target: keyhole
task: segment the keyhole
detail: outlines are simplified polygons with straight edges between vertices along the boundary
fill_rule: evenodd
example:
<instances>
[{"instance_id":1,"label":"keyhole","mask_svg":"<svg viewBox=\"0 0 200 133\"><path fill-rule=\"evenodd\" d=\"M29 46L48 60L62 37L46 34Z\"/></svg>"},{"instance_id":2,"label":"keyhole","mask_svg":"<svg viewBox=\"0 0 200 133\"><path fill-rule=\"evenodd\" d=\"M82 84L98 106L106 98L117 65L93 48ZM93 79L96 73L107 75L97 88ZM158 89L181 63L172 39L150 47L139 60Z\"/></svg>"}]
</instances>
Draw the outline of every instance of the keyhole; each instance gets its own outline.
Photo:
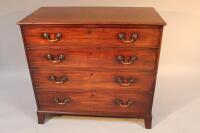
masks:
<instances>
[{"instance_id":1,"label":"keyhole","mask_svg":"<svg viewBox=\"0 0 200 133\"><path fill-rule=\"evenodd\" d=\"M92 56L92 52L89 52L89 56Z\"/></svg>"},{"instance_id":2,"label":"keyhole","mask_svg":"<svg viewBox=\"0 0 200 133\"><path fill-rule=\"evenodd\" d=\"M90 30L87 31L89 35L90 34L93 32Z\"/></svg>"}]
</instances>

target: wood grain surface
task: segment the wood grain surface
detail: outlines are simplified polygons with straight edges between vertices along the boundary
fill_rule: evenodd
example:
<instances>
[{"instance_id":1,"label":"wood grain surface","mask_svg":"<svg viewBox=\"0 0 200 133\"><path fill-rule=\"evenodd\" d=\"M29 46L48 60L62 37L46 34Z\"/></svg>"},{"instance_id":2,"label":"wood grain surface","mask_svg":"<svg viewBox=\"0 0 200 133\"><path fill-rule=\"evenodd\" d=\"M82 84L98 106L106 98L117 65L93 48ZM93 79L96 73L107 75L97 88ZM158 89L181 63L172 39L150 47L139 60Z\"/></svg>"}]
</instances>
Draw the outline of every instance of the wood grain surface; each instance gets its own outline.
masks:
<instances>
[{"instance_id":1,"label":"wood grain surface","mask_svg":"<svg viewBox=\"0 0 200 133\"><path fill-rule=\"evenodd\" d=\"M36 11L22 20L17 23L21 25L32 24L74 24L72 25L79 24L100 24L109 24L114 25L118 24L129 25L129 24L136 25L163 25L167 24L164 21L155 10L154 8L150 7L44 7L40 8Z\"/></svg>"},{"instance_id":2,"label":"wood grain surface","mask_svg":"<svg viewBox=\"0 0 200 133\"><path fill-rule=\"evenodd\" d=\"M90 70L84 71L86 70L80 71L82 70L68 69L55 69L51 70L41 69L37 69L35 70L31 70L33 79L35 86L36 90L57 91L69 91L73 92L84 91L94 90L104 92L126 92L133 93L138 92L142 93L147 92L151 92L155 76L153 72L138 72L136 71L134 72L118 70L119 71L103 70ZM121 78L125 81L123 82L127 82L131 79L135 80L134 81L131 85L127 86L122 85L116 81L117 78ZM55 76L57 78L58 82L63 76L67 78L66 82L61 83L57 83L53 80L49 80L50 75L51 76Z\"/></svg>"},{"instance_id":3,"label":"wood grain surface","mask_svg":"<svg viewBox=\"0 0 200 133\"><path fill-rule=\"evenodd\" d=\"M65 47L63 46L70 47L85 47L89 48L100 47L105 48L109 47L124 48L132 48L136 47L147 48L156 48L160 47L159 44L159 37L161 32L161 28L155 28L151 27L147 28L142 27L136 28L68 28L61 26L54 26L46 27L42 26L40 27L36 26L38 27L27 27L23 28L23 33L25 41L25 43L27 47L34 46L56 46ZM124 33L126 36L127 40L131 40L130 39L135 32L138 36L139 37L135 41L130 43L126 43L119 39L118 36L120 33ZM58 33L62 33L62 37L59 41L55 42L50 42L46 39L42 37L43 33L48 33L50 34L52 39L55 39L55 35Z\"/></svg>"}]
</instances>

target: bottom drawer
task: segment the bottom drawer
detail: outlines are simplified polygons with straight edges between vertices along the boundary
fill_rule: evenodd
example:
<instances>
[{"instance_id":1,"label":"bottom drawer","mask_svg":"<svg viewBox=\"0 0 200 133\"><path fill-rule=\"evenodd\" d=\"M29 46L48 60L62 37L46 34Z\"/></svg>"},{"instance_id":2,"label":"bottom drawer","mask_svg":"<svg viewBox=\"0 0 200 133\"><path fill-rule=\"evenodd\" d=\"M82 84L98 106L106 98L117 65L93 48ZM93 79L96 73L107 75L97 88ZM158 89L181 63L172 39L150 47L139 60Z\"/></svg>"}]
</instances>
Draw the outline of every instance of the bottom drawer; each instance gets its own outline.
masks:
<instances>
[{"instance_id":1,"label":"bottom drawer","mask_svg":"<svg viewBox=\"0 0 200 133\"><path fill-rule=\"evenodd\" d=\"M124 94L113 93L85 92L53 92L43 91L39 91L35 93L38 101L38 109L41 111L46 111L67 112L72 112L76 113L83 112L95 112L100 112L108 114L117 113L145 113L149 111L150 110L151 100L151 95L147 94L128 94L130 93Z\"/></svg>"}]
</instances>

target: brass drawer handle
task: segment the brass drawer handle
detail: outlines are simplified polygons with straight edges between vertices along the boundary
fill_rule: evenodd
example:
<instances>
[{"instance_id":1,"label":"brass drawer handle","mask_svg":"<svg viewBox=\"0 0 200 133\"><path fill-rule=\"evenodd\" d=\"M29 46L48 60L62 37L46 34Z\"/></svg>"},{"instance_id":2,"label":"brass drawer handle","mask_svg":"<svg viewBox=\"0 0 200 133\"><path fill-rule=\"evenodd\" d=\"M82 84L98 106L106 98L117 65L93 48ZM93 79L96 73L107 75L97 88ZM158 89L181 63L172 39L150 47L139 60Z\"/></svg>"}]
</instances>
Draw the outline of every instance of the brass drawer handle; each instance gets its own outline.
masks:
<instances>
[{"instance_id":1,"label":"brass drawer handle","mask_svg":"<svg viewBox=\"0 0 200 133\"><path fill-rule=\"evenodd\" d=\"M132 106L134 104L133 100L127 100L126 102L122 102L124 101L120 99L115 99L114 103L117 105L118 105L123 108L126 108Z\"/></svg>"},{"instance_id":2,"label":"brass drawer handle","mask_svg":"<svg viewBox=\"0 0 200 133\"><path fill-rule=\"evenodd\" d=\"M116 80L116 82L120 84L122 86L130 86L136 81L132 78L130 78L125 80L125 79L121 77L117 77Z\"/></svg>"},{"instance_id":3,"label":"brass drawer handle","mask_svg":"<svg viewBox=\"0 0 200 133\"><path fill-rule=\"evenodd\" d=\"M57 104L62 105L69 104L71 100L71 98L69 97L65 97L62 101L58 98L56 98L54 99Z\"/></svg>"},{"instance_id":4,"label":"brass drawer handle","mask_svg":"<svg viewBox=\"0 0 200 133\"><path fill-rule=\"evenodd\" d=\"M52 54L47 54L46 58L50 61L54 63L58 63L62 62L65 58L66 57L62 54L59 54L58 57L55 58Z\"/></svg>"},{"instance_id":5,"label":"brass drawer handle","mask_svg":"<svg viewBox=\"0 0 200 133\"><path fill-rule=\"evenodd\" d=\"M51 38L49 33L44 33L42 34L42 38L43 38L49 41L50 42L55 42L59 41L62 37L62 34L60 33L56 33L55 35L55 39L51 39Z\"/></svg>"},{"instance_id":6,"label":"brass drawer handle","mask_svg":"<svg viewBox=\"0 0 200 133\"><path fill-rule=\"evenodd\" d=\"M119 54L116 58L119 63L127 65L132 64L137 60L137 57L135 56L130 56L128 60L126 60L124 56L120 55Z\"/></svg>"},{"instance_id":7,"label":"brass drawer handle","mask_svg":"<svg viewBox=\"0 0 200 133\"><path fill-rule=\"evenodd\" d=\"M59 78L55 77L57 76L51 75L49 77L50 82L51 81L53 81L57 84L62 84L68 81L68 78L66 76L62 76Z\"/></svg>"},{"instance_id":8,"label":"brass drawer handle","mask_svg":"<svg viewBox=\"0 0 200 133\"><path fill-rule=\"evenodd\" d=\"M125 33L119 33L118 35L118 39L119 39L124 42L126 43L130 43L135 42L138 38L138 34L137 33L133 33L129 40L127 38Z\"/></svg>"}]
</instances>

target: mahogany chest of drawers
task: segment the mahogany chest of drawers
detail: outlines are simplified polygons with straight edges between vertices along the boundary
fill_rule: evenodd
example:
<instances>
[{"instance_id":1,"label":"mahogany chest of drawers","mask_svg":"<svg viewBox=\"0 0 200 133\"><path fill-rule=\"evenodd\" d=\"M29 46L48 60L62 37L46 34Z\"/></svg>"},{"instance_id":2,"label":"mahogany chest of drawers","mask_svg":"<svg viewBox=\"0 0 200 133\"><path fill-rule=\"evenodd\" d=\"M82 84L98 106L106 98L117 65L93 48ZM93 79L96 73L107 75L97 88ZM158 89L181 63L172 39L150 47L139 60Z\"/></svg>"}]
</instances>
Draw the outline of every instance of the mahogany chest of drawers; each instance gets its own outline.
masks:
<instances>
[{"instance_id":1,"label":"mahogany chest of drawers","mask_svg":"<svg viewBox=\"0 0 200 133\"><path fill-rule=\"evenodd\" d=\"M151 128L152 115L151 114L160 50L163 27L166 24L153 8L97 7L43 7L17 23L20 25L22 34L29 68L38 109L38 123L42 124L45 120L45 114L61 114L78 115L97 116L128 117L139 118L144 119L146 128Z\"/></svg>"}]
</instances>

